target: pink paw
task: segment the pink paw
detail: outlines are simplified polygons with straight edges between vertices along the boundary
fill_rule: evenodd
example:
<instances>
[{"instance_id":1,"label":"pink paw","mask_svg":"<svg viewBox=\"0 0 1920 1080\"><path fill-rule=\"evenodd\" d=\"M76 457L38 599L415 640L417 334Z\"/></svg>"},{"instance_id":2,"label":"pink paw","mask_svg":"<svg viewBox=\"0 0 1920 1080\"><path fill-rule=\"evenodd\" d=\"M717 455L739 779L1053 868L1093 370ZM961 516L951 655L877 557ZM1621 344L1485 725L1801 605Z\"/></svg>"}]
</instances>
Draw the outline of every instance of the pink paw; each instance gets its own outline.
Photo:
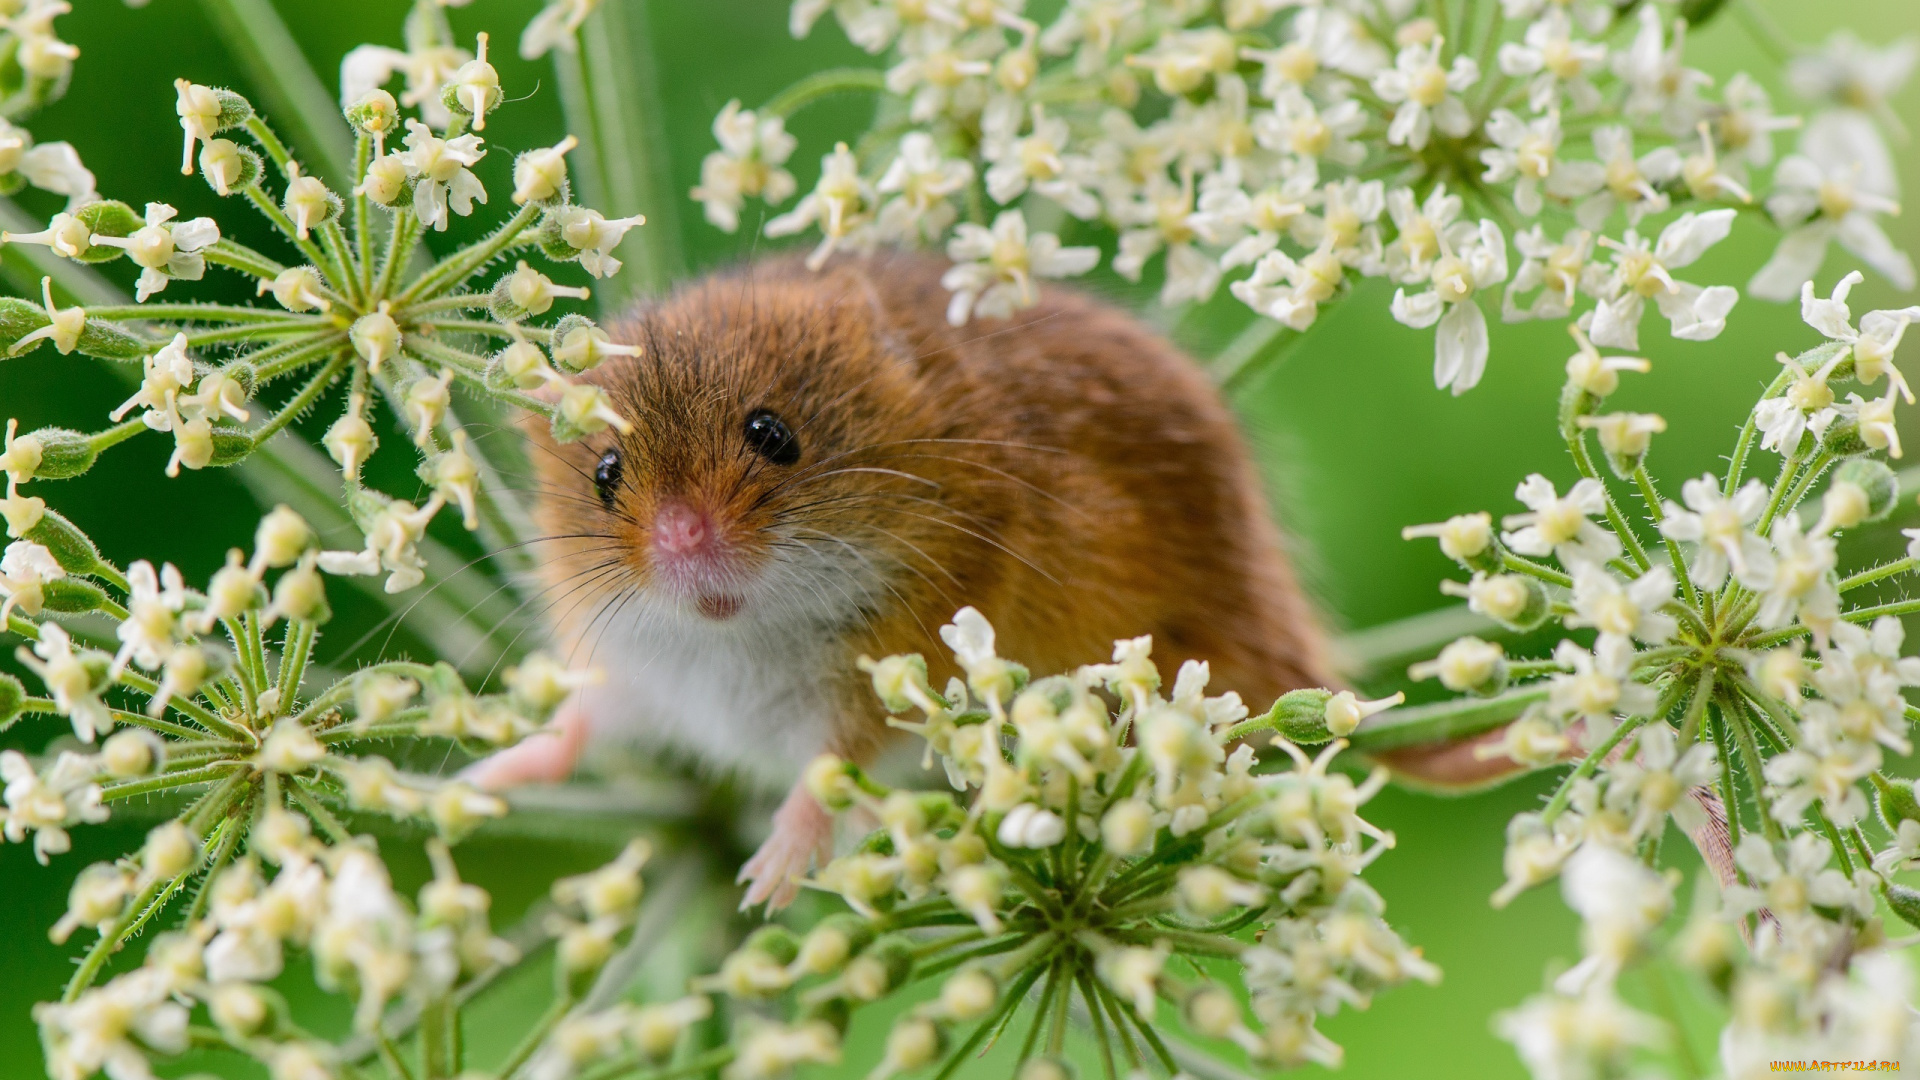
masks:
<instances>
[{"instance_id":1,"label":"pink paw","mask_svg":"<svg viewBox=\"0 0 1920 1080\"><path fill-rule=\"evenodd\" d=\"M736 881L749 885L740 907L742 911L766 903L769 912L787 907L799 893L799 882L816 862L823 866L832 856L833 819L802 785L795 785L773 816L771 834L754 855L741 869Z\"/></svg>"},{"instance_id":2,"label":"pink paw","mask_svg":"<svg viewBox=\"0 0 1920 1080\"><path fill-rule=\"evenodd\" d=\"M459 777L484 790L494 791L532 783L559 783L570 777L586 744L587 725L585 715L570 702L563 707L546 729L509 748L477 761L462 771Z\"/></svg>"}]
</instances>

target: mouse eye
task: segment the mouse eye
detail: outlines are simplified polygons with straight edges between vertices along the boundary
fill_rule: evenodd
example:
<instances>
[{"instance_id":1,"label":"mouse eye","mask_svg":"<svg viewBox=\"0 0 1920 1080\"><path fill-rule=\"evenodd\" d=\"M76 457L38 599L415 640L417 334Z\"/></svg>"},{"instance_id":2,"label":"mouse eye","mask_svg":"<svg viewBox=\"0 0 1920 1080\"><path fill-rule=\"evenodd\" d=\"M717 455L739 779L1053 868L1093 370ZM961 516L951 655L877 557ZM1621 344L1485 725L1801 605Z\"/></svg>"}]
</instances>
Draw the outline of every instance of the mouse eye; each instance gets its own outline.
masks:
<instances>
[{"instance_id":1,"label":"mouse eye","mask_svg":"<svg viewBox=\"0 0 1920 1080\"><path fill-rule=\"evenodd\" d=\"M785 422L773 412L759 410L748 415L744 428L744 439L751 450L777 465L791 465L798 461L801 451L798 439Z\"/></svg>"},{"instance_id":2,"label":"mouse eye","mask_svg":"<svg viewBox=\"0 0 1920 1080\"><path fill-rule=\"evenodd\" d=\"M598 461L593 473L593 479L599 499L608 509L612 509L615 497L623 476L624 466L620 451L615 448L607 451Z\"/></svg>"}]
</instances>

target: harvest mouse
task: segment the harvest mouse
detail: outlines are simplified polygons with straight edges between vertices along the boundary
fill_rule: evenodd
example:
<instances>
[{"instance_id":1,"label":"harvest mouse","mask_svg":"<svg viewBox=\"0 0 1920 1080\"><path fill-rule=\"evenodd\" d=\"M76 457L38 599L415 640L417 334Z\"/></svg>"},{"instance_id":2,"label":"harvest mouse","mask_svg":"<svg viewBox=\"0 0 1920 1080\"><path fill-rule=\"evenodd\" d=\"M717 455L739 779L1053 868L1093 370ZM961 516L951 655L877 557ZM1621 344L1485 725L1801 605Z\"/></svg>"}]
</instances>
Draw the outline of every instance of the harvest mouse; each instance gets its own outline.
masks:
<instances>
[{"instance_id":1,"label":"harvest mouse","mask_svg":"<svg viewBox=\"0 0 1920 1080\"><path fill-rule=\"evenodd\" d=\"M1037 306L1006 318L949 326L941 263L917 255L840 259L815 273L796 260L770 260L691 284L609 330L641 354L611 359L591 375L634 427L559 446L537 432L542 566L561 640L607 676L564 709L554 730L480 763L475 775L489 786L565 778L586 748L602 741L672 747L787 793L766 842L742 871L747 904L783 904L831 838L831 821L797 778L820 751L869 762L893 733L856 663L860 657L923 652L938 687L953 672L936 630L964 605L978 608L997 629L1001 652L1047 675L1108 655L1115 640L1150 633L1160 657L1208 661L1215 691L1235 690L1257 711L1288 689L1332 683L1324 637L1290 567L1235 420L1199 367L1139 321L1085 295L1050 286Z\"/></svg>"}]
</instances>

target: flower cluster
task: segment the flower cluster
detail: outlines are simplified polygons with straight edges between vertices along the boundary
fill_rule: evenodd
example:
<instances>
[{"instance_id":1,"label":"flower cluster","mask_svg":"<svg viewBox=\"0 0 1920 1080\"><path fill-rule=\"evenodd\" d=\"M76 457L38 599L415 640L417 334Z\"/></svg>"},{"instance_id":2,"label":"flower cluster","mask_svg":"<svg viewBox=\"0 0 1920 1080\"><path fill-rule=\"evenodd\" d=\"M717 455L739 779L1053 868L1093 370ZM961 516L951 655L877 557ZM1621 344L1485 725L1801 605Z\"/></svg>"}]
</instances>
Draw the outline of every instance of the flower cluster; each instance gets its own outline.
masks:
<instances>
[{"instance_id":1,"label":"flower cluster","mask_svg":"<svg viewBox=\"0 0 1920 1080\"><path fill-rule=\"evenodd\" d=\"M1377 991L1411 980L1436 981L1440 974L1383 921L1383 902L1360 875L1393 841L1358 814L1386 780L1380 772L1361 783L1327 766L1345 743L1332 737L1393 702L1359 702L1350 692L1296 691L1256 718L1233 693L1207 697L1207 665L1188 661L1166 692L1146 638L1116 642L1113 661L1038 680L996 652L993 628L970 607L941 630L965 676L936 691L918 654L863 661L877 695L897 726L918 734L959 795L890 789L831 754L813 761L806 776L814 797L837 814L870 816L880 828L806 882L850 907L799 935L777 925L757 931L701 986L744 1005L783 1002L785 1019L743 1027L718 1059L730 1080L770 1080L805 1062L837 1062L850 1013L914 983L939 979L939 995L896 1019L875 1076L886 1077L962 1060L1005 1031L1021 1039L1022 1076L1050 1076L1074 1016L1091 1032L1105 1061L1177 1072L1187 1051L1158 1031L1165 1017L1180 1016L1187 1031L1275 1065L1338 1064L1342 1050L1314 1028L1317 1017L1368 1003ZM604 1039L554 1040L569 1066L540 1076L557 1080L599 1063L659 1060L645 1033L658 1007L581 1020ZM1250 1010L1236 993L1181 958L1232 961L1250 997ZM1272 733L1290 768L1258 771L1252 738ZM675 1018L703 1014L704 1005L667 1005ZM1029 1021L1016 1014L1036 989L1040 1000ZM1310 758L1287 735L1328 747Z\"/></svg>"},{"instance_id":2,"label":"flower cluster","mask_svg":"<svg viewBox=\"0 0 1920 1080\"><path fill-rule=\"evenodd\" d=\"M574 378L612 355L632 352L578 313L536 326L560 301L586 299L589 289L558 284L523 258L489 285L474 280L494 262L524 252L604 278L621 270L613 251L641 218L610 219L571 200L566 156L576 139L520 153L513 166L512 215L484 239L413 270L425 236L490 200L472 167L491 152L478 133L505 99L482 33L474 54L456 47L440 3L424 0L407 21L407 49L362 48L342 65L342 105L358 137L350 187L336 190L306 168L240 94L180 79L175 86L187 173L197 169L220 196L244 199L276 228L298 258L290 263L232 241L212 217L181 220L172 205L148 201L143 210L84 191L40 233L4 235L6 243L43 245L59 258L94 264L127 258L140 268L135 304L59 307L49 280L40 303L0 299L0 343L13 356L49 343L58 351L140 363L138 389L109 416L114 425L92 434L52 428L20 433L10 421L4 453L8 497L1 504L10 537L29 536L44 511L44 499L21 494L21 484L83 475L104 450L150 429L173 437L168 474L243 462L298 417L332 398L340 412L322 442L344 477L346 510L365 538L359 550L317 553L313 565L327 574L383 576L386 592L405 592L424 581L423 537L442 508L456 507L469 530L502 516L480 482L494 468L468 436L453 405L453 386L548 417L560 440L627 426L598 387ZM378 445L369 409L384 398L411 434L428 498L420 504L363 486L361 472ZM251 279L276 308L148 302L178 281L198 281L212 265ZM569 4L562 25L576 26L591 5ZM398 100L382 86L402 73L407 87Z\"/></svg>"},{"instance_id":3,"label":"flower cluster","mask_svg":"<svg viewBox=\"0 0 1920 1080\"><path fill-rule=\"evenodd\" d=\"M1498 1023L1537 1077L1636 1075L1635 1050L1663 1044L1665 1025L1624 1005L1615 988L1622 971L1668 947L1728 1000L1733 1017L1721 1042L1726 1076L1760 1075L1771 1060L1844 1056L1895 1059L1920 1048L1904 961L1888 954L1875 899L1883 895L1903 919L1920 920L1920 896L1890 880L1920 852L1920 811L1911 782L1884 773L1885 753L1910 753L1908 688L1920 684L1920 658L1904 655L1900 616L1920 610L1916 601L1857 602L1858 593L1920 569L1920 529L1906 557L1842 577L1837 538L1890 515L1901 485L1883 458L1901 454L1891 408L1906 385L1892 363L1901 332L1920 307L1864 314L1857 330L1845 299L1858 274L1850 274L1825 298L1803 287L1804 321L1828 341L1788 358L1742 428L1726 473L1685 480L1678 501L1662 498L1646 464L1660 417L1601 411L1622 370L1645 370L1640 360L1603 357L1583 335L1569 365L1559 424L1581 478L1564 491L1535 473L1515 493L1526 509L1496 525L1486 512L1407 530L1408 536L1432 536L1472 577L1446 587L1503 628L1529 631L1551 620L1593 636L1561 641L1547 660L1510 659L1499 644L1465 637L1413 671L1480 700L1481 756L1532 769L1574 764L1546 805L1512 820L1498 904L1557 876L1584 923L1584 958L1538 996ZM1714 875L1685 927L1667 934L1678 873L1661 874L1656 860L1669 819L1690 837ZM1875 800L1893 841L1876 852L1870 808ZM1779 460L1772 482L1746 474L1770 453ZM1830 383L1865 387L1841 401Z\"/></svg>"},{"instance_id":4,"label":"flower cluster","mask_svg":"<svg viewBox=\"0 0 1920 1080\"><path fill-rule=\"evenodd\" d=\"M850 40L889 66L816 74L754 111L730 101L713 125L718 142L694 191L714 226L734 231L749 197L777 207L796 193L786 117L827 92L868 89L885 95L871 132L826 154L816 188L764 227L770 237L818 228L813 266L841 247L943 244L952 260L950 321L1003 316L1035 302L1035 279L1082 274L1103 261L1103 246L1068 247L1029 221L1110 243L1112 270L1135 282L1158 260L1162 304L1205 302L1223 283L1259 316L1245 352L1257 356L1282 330L1303 331L1359 277L1393 281L1392 317L1414 329L1436 328L1435 383L1459 394L1479 382L1489 353L1488 311L1508 320L1573 320L1601 346L1634 349L1649 300L1681 341L1717 337L1739 296L1735 286L1684 281L1681 273L1728 234L1741 208L1762 209L1783 235L1774 256L1746 286L1762 298L1788 300L1817 272L1832 241L1902 288L1914 285L1913 263L1888 240L1877 219L1897 211L1898 183L1878 127L1900 128L1885 104L1912 66L1904 42L1879 51L1847 35L1792 59L1789 73L1812 118L1776 114L1768 93L1746 72L1720 81L1685 65L1687 20L1669 4L1499 2L1398 0L1233 3L1070 1L1047 26L1026 17L1024 0L795 0L791 28L801 37L830 11ZM1798 153L1778 154L1775 134L1800 127ZM1709 18L1721 4L1693 4L1688 13Z\"/></svg>"}]
</instances>

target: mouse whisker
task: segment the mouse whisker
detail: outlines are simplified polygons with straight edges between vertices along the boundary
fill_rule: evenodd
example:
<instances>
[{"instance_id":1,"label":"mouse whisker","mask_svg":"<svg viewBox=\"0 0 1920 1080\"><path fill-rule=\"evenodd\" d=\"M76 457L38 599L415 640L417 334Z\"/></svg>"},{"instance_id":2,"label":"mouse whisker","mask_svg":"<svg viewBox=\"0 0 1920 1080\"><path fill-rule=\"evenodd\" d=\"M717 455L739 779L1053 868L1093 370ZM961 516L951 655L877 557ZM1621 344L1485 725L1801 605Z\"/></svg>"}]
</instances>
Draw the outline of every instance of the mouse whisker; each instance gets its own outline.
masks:
<instances>
[{"instance_id":1,"label":"mouse whisker","mask_svg":"<svg viewBox=\"0 0 1920 1080\"><path fill-rule=\"evenodd\" d=\"M943 461L975 467L994 474L1054 503L1067 510L1087 520L1092 520L1092 516L1084 510L1037 485L1021 477L978 460L954 456L922 453L893 455L889 458L911 458Z\"/></svg>"},{"instance_id":2,"label":"mouse whisker","mask_svg":"<svg viewBox=\"0 0 1920 1080\"><path fill-rule=\"evenodd\" d=\"M843 546L874 574L875 579L886 588L929 634L929 639L937 641L919 615L918 607L910 602L863 553L867 553L890 560L917 575L939 594L948 606L954 605L954 598L923 572L899 555L889 552L836 535L818 530L803 530Z\"/></svg>"}]
</instances>

